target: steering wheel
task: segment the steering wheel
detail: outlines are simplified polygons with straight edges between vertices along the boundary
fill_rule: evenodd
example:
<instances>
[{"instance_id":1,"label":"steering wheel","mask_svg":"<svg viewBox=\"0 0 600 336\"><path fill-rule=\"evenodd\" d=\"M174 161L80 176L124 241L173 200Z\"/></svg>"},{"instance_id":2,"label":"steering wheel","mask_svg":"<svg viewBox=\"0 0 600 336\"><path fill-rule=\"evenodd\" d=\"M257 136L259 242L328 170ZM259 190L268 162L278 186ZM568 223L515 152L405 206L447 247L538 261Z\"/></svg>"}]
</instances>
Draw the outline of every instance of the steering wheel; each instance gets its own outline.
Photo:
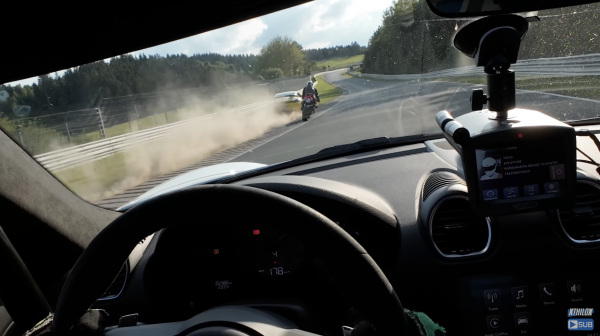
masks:
<instances>
[{"instance_id":1,"label":"steering wheel","mask_svg":"<svg viewBox=\"0 0 600 336\"><path fill-rule=\"evenodd\" d=\"M406 335L408 326L404 310L394 290L382 271L363 247L341 228L323 215L303 204L279 194L251 187L224 185L203 185L162 195L138 205L117 218L95 237L77 261L64 285L57 304L52 327L54 333L65 336L80 318L106 290L135 246L145 237L163 228L189 223L191 219L198 222L214 223L223 218L248 224L267 221L280 224L281 228L302 239L317 251L337 288L350 304L382 335ZM210 309L182 322L137 326L113 329L106 335L185 335L189 333L218 335L313 335L299 330L290 322L278 315L246 307L227 306Z\"/></svg>"}]
</instances>

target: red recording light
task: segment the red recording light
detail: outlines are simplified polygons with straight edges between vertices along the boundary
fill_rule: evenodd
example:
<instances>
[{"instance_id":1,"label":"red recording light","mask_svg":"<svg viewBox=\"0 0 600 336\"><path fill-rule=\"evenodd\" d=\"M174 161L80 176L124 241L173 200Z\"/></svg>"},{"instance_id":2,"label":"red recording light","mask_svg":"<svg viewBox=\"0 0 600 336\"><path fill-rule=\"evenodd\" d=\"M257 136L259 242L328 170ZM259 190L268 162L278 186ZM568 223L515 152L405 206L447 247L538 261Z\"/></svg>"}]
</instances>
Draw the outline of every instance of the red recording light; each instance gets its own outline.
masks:
<instances>
[{"instance_id":1,"label":"red recording light","mask_svg":"<svg viewBox=\"0 0 600 336\"><path fill-rule=\"evenodd\" d=\"M523 138L523 136L520 132L518 135L519 138Z\"/></svg>"},{"instance_id":2,"label":"red recording light","mask_svg":"<svg viewBox=\"0 0 600 336\"><path fill-rule=\"evenodd\" d=\"M253 230L253 235L259 235L260 234L260 230Z\"/></svg>"}]
</instances>

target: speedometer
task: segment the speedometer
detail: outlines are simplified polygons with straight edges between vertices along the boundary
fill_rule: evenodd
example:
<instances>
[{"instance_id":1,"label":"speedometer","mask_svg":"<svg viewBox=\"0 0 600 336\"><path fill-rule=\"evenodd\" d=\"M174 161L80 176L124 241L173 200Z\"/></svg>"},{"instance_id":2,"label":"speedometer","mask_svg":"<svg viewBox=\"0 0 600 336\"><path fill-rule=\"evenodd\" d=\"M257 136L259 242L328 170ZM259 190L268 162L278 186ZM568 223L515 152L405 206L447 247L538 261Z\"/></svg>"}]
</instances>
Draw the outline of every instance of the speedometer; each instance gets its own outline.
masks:
<instances>
[{"instance_id":1,"label":"speedometer","mask_svg":"<svg viewBox=\"0 0 600 336\"><path fill-rule=\"evenodd\" d=\"M260 276L272 278L278 278L287 277L298 273L304 260L304 248L299 239L286 233L271 231L261 232L254 235L252 252L253 252L254 269Z\"/></svg>"}]
</instances>

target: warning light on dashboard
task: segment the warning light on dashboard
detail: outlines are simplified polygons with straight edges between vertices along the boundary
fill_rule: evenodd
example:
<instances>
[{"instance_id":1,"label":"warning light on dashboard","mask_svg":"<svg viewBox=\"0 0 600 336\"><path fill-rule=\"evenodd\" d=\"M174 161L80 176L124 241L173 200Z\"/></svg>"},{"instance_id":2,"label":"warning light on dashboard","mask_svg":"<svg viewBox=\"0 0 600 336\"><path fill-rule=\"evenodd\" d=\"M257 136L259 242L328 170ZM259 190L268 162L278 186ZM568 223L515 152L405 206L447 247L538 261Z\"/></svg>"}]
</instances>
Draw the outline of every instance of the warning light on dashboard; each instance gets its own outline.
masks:
<instances>
[{"instance_id":1,"label":"warning light on dashboard","mask_svg":"<svg viewBox=\"0 0 600 336\"><path fill-rule=\"evenodd\" d=\"M253 230L253 234L255 235L259 235L260 234L260 230Z\"/></svg>"},{"instance_id":2,"label":"warning light on dashboard","mask_svg":"<svg viewBox=\"0 0 600 336\"><path fill-rule=\"evenodd\" d=\"M213 252L215 255L219 254L220 253L219 249L214 249Z\"/></svg>"},{"instance_id":3,"label":"warning light on dashboard","mask_svg":"<svg viewBox=\"0 0 600 336\"><path fill-rule=\"evenodd\" d=\"M519 138L523 138L523 136L520 132L518 135Z\"/></svg>"}]
</instances>

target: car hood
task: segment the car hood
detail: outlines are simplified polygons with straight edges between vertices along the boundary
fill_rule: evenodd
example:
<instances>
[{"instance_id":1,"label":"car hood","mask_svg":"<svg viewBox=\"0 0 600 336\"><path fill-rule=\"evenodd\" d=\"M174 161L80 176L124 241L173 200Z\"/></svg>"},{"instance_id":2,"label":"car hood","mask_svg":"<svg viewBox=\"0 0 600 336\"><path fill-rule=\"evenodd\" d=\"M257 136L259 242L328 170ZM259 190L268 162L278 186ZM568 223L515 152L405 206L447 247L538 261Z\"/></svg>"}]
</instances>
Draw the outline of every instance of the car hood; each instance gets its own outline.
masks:
<instances>
[{"instance_id":1,"label":"car hood","mask_svg":"<svg viewBox=\"0 0 600 336\"><path fill-rule=\"evenodd\" d=\"M132 201L120 207L117 211L126 210L142 202L160 195L174 191L180 190L188 187L201 184L239 173L262 168L268 166L264 164L247 162L233 162L229 163L224 163L196 169L173 178L151 189Z\"/></svg>"}]
</instances>

